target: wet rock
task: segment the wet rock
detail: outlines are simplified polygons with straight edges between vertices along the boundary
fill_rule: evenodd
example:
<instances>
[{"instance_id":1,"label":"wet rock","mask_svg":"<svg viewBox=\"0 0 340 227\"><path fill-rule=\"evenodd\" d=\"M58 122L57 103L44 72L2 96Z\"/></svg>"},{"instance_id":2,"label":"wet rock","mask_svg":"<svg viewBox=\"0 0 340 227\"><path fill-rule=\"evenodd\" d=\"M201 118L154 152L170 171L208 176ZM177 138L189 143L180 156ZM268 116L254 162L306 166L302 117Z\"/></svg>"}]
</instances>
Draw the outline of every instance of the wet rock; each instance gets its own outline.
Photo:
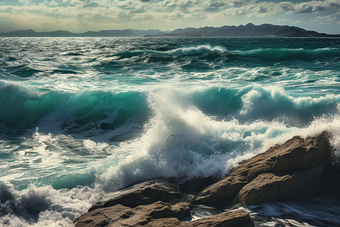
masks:
<instances>
[{"instance_id":1,"label":"wet rock","mask_svg":"<svg viewBox=\"0 0 340 227\"><path fill-rule=\"evenodd\" d=\"M225 178L225 179L218 182L210 186L209 186L205 189L196 197L195 202L198 203L210 205L223 205L226 203L230 202L238 193L248 182L244 176L238 176L230 175Z\"/></svg>"},{"instance_id":2,"label":"wet rock","mask_svg":"<svg viewBox=\"0 0 340 227\"><path fill-rule=\"evenodd\" d=\"M99 208L103 208L113 206L117 204L133 208L137 206L142 205L153 203L157 201L163 201L168 202L172 200L181 198L182 194L177 184L172 183L165 179L156 179L137 184L131 187L117 191L118 192L109 193L100 198L88 211L92 211Z\"/></svg>"},{"instance_id":3,"label":"wet rock","mask_svg":"<svg viewBox=\"0 0 340 227\"><path fill-rule=\"evenodd\" d=\"M196 193L201 191L208 186L212 184L218 182L216 181L220 180L215 177L211 176L212 177L195 177L191 179L187 180L181 181L179 185L180 189L183 193Z\"/></svg>"},{"instance_id":4,"label":"wet rock","mask_svg":"<svg viewBox=\"0 0 340 227\"><path fill-rule=\"evenodd\" d=\"M139 206L135 208L126 207L119 204L111 207L104 208L100 208L83 215L75 220L75 227L98 227L102 226L115 227L124 227L122 226L138 227L142 226L149 227L157 227L162 226L166 227L170 226L187 227L204 227L208 226L213 227L224 227L222 226L231 227L253 227L254 223L247 212L239 210L240 211L232 211L224 212L220 214L201 219L191 222L186 222L182 221L184 217L189 217L192 206L187 203L180 203L173 205L163 202L157 202L152 204Z\"/></svg>"},{"instance_id":5,"label":"wet rock","mask_svg":"<svg viewBox=\"0 0 340 227\"><path fill-rule=\"evenodd\" d=\"M179 203L172 205L168 203L159 201L154 203L146 205L141 205L134 208L127 207L120 204L108 207L96 209L85 214L76 219L75 220L75 227L88 227L111 226L147 226L148 223L158 219L167 218L178 222L191 215L192 205L188 203Z\"/></svg>"},{"instance_id":6,"label":"wet rock","mask_svg":"<svg viewBox=\"0 0 340 227\"><path fill-rule=\"evenodd\" d=\"M241 189L239 195L239 201L244 205L252 205L275 201L279 201L296 199L300 199L308 196L312 196L316 194L320 189L320 183L322 179L324 172L324 168L319 166L314 168L303 171L299 171L290 173L283 173L279 174L269 173L263 173L258 176L248 184Z\"/></svg>"},{"instance_id":7,"label":"wet rock","mask_svg":"<svg viewBox=\"0 0 340 227\"><path fill-rule=\"evenodd\" d=\"M332 164L332 158L333 150L329 142L330 135L326 132L324 132L316 137L304 139L297 136L289 140L285 143L271 148L265 152L245 161L241 162L238 166L234 168L226 178L206 188L196 196L195 202L203 204L224 204L233 200L240 190L246 185L262 173L276 173L284 171L293 171L320 166L328 169Z\"/></svg>"},{"instance_id":8,"label":"wet rock","mask_svg":"<svg viewBox=\"0 0 340 227\"><path fill-rule=\"evenodd\" d=\"M213 227L254 227L254 223L248 213L244 211L240 210L238 211L232 211L224 212L220 214L201 219L198 220L193 222L189 223L188 227L208 227L206 226Z\"/></svg>"},{"instance_id":9,"label":"wet rock","mask_svg":"<svg viewBox=\"0 0 340 227\"><path fill-rule=\"evenodd\" d=\"M231 171L226 178L209 186L197 193L204 186L211 183L215 179L194 179L190 181L182 182L178 179L159 179L147 181L122 190L104 195L90 208L88 213L83 215L75 220L75 227L126 226L157 226L201 227L205 226L250 227L255 226L247 212L239 210L225 212L190 222L182 221L190 216L193 209L191 203L205 204L216 207L220 205L225 206L233 202L239 202L243 205L250 205L283 200L298 199L316 194L323 186L328 187L334 178L332 174L332 160L333 150L329 142L330 135L325 132L316 137L304 139L295 137L283 144L271 148L267 151L241 163Z\"/></svg>"},{"instance_id":10,"label":"wet rock","mask_svg":"<svg viewBox=\"0 0 340 227\"><path fill-rule=\"evenodd\" d=\"M220 214L200 219L189 223L185 222L182 222L177 219L173 218L169 218L157 219L153 220L144 226L151 227L157 227L161 226L168 227L172 226L181 227L208 227L206 226L213 227L254 227L254 223L251 219L248 213L244 211L227 211L229 212L224 212Z\"/></svg>"}]
</instances>

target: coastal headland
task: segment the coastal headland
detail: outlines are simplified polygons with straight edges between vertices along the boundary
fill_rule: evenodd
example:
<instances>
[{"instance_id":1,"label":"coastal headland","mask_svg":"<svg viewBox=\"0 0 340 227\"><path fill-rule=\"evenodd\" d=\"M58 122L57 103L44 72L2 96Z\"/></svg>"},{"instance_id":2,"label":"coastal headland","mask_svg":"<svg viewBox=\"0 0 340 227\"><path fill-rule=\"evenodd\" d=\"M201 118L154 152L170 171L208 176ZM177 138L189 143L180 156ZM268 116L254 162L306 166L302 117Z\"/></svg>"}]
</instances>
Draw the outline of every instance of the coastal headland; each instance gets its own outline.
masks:
<instances>
[{"instance_id":1,"label":"coastal headland","mask_svg":"<svg viewBox=\"0 0 340 227\"><path fill-rule=\"evenodd\" d=\"M301 138L297 135L283 144L279 144L256 156L240 163L223 179L214 183L214 179L197 179L186 181L176 178L160 178L138 183L124 189L104 195L86 213L74 220L75 227L114 226L184 226L188 227L195 226L210 226L247 227L255 226L254 222L247 211L241 207L259 204L280 201L300 200L306 198L321 196L339 197L340 181L340 173L337 163L337 158L334 154L334 149L330 144L331 134L325 131L316 137ZM212 207L221 210L218 214L191 221L192 215L199 206Z\"/></svg>"}]
</instances>

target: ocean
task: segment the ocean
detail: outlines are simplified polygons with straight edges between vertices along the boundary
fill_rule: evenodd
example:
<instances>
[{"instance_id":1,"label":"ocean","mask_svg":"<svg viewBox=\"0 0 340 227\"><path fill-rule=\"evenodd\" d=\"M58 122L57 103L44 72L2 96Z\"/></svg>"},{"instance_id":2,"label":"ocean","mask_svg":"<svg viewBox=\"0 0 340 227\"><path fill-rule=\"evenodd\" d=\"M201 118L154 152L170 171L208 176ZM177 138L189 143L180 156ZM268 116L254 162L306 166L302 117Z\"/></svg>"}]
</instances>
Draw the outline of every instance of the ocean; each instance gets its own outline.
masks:
<instances>
[{"instance_id":1,"label":"ocean","mask_svg":"<svg viewBox=\"0 0 340 227\"><path fill-rule=\"evenodd\" d=\"M163 176L190 179L212 176L221 179L238 163L264 151L277 143L282 143L296 135L303 137L314 136L327 129L333 136L331 142L335 149L335 156L340 154L340 39L325 38L172 38L0 38L0 226L38 226L71 226L74 219L84 213L104 193L111 192L136 182ZM330 198L314 198L308 200L266 204L241 208L249 210L256 219L256 226L340 226L340 202ZM198 216L209 216L209 212L197 212Z\"/></svg>"}]
</instances>

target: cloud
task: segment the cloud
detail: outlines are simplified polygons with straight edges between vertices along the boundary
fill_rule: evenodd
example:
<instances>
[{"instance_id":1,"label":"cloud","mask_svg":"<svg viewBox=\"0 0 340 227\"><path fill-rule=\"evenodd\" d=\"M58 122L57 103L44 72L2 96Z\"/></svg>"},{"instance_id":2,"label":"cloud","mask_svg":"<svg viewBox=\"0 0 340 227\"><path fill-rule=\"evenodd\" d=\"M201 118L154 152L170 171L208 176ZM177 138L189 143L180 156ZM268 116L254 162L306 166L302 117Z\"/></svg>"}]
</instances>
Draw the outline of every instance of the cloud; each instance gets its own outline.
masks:
<instances>
[{"instance_id":1,"label":"cloud","mask_svg":"<svg viewBox=\"0 0 340 227\"><path fill-rule=\"evenodd\" d=\"M261 3L255 3L251 4L243 5L240 7L233 7L227 8L224 12L225 15L244 15L248 17L261 17L275 13L278 11L277 6L275 3L269 2L263 2Z\"/></svg>"},{"instance_id":2,"label":"cloud","mask_svg":"<svg viewBox=\"0 0 340 227\"><path fill-rule=\"evenodd\" d=\"M205 7L205 12L214 12L218 11L226 5L226 3L222 2L213 2L215 3L210 3L210 4L206 9Z\"/></svg>"},{"instance_id":3,"label":"cloud","mask_svg":"<svg viewBox=\"0 0 340 227\"><path fill-rule=\"evenodd\" d=\"M340 2L337 0L327 0L325 1L310 1L299 3L287 2L253 1L249 1L248 3L240 2L232 2L235 4L229 4L224 10L224 15L233 15L231 16L239 15L243 15L249 17L261 17L266 16L273 15L280 12L284 12L288 14L293 13L297 14L301 14L318 13L326 11L339 10L340 8Z\"/></svg>"},{"instance_id":4,"label":"cloud","mask_svg":"<svg viewBox=\"0 0 340 227\"><path fill-rule=\"evenodd\" d=\"M63 3L67 5L76 6L74 5L79 5L83 4L83 2L79 0L62 0L62 4Z\"/></svg>"},{"instance_id":5,"label":"cloud","mask_svg":"<svg viewBox=\"0 0 340 227\"><path fill-rule=\"evenodd\" d=\"M279 3L280 8L286 12L299 13L315 13L323 11L330 10L339 9L340 7L340 2L336 0L326 1L313 1L298 3L295 4L291 2L283 2Z\"/></svg>"},{"instance_id":6,"label":"cloud","mask_svg":"<svg viewBox=\"0 0 340 227\"><path fill-rule=\"evenodd\" d=\"M54 1L52 1L49 3L47 4L50 6L57 6L60 4L58 3L57 2L53 0Z\"/></svg>"},{"instance_id":7,"label":"cloud","mask_svg":"<svg viewBox=\"0 0 340 227\"><path fill-rule=\"evenodd\" d=\"M159 25L158 28L171 24L177 27L183 23L200 24L204 25L217 20L221 21L225 18L233 18L237 22L241 18L263 18L272 16L278 13L300 15L294 21L301 20L303 23L305 16L315 14L315 23L337 23L338 15L340 8L340 0L308 1L297 3L291 1L279 2L281 1L241 0L130 0L46 0L42 4L32 0L17 0L19 1L16 5L12 5L11 12L8 9L9 5L0 4L0 17L5 19L0 21L0 28L8 27L5 23L16 23L20 26L28 26L27 21L31 21L31 25L42 30L45 25L49 30L52 26L61 26L57 29L76 29L72 31L96 30L113 28L118 29L125 28L133 26L139 28L141 25L145 27L149 24Z\"/></svg>"},{"instance_id":8,"label":"cloud","mask_svg":"<svg viewBox=\"0 0 340 227\"><path fill-rule=\"evenodd\" d=\"M322 16L318 16L312 21L315 22L322 24L340 24L340 12L337 13L333 15Z\"/></svg>"},{"instance_id":9,"label":"cloud","mask_svg":"<svg viewBox=\"0 0 340 227\"><path fill-rule=\"evenodd\" d=\"M29 0L18 0L19 3L23 3L24 5L28 5L32 2Z\"/></svg>"},{"instance_id":10,"label":"cloud","mask_svg":"<svg viewBox=\"0 0 340 227\"><path fill-rule=\"evenodd\" d=\"M299 24L303 22L301 20L297 20L297 21L292 22L292 24Z\"/></svg>"}]
</instances>

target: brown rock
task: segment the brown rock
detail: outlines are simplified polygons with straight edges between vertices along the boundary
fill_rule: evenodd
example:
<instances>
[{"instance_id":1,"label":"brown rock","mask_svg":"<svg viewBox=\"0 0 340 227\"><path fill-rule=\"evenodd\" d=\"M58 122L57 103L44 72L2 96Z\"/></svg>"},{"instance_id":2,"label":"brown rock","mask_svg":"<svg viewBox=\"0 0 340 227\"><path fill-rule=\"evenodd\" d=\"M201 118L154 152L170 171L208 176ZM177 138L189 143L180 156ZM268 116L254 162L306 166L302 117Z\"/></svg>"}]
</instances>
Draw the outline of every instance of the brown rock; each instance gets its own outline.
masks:
<instances>
[{"instance_id":1,"label":"brown rock","mask_svg":"<svg viewBox=\"0 0 340 227\"><path fill-rule=\"evenodd\" d=\"M110 207L96 209L81 216L75 220L75 227L89 227L112 226L144 226L151 221L163 218L170 218L178 222L184 218L190 217L192 208L191 204L187 203L178 203L174 205L169 204L164 202L158 201L158 202L146 205L141 205L134 208L127 207L120 204L115 205Z\"/></svg>"},{"instance_id":2,"label":"brown rock","mask_svg":"<svg viewBox=\"0 0 340 227\"><path fill-rule=\"evenodd\" d=\"M297 136L287 141L285 144L276 146L271 148L265 152L242 162L235 168L231 172L226 178L206 188L195 198L196 203L209 204L225 203L233 200L241 188L257 177L259 175L263 173L286 171L291 171L308 168L319 166L326 167L332 165L332 154L333 150L329 142L330 135L326 132L324 132L316 137L304 139Z\"/></svg>"},{"instance_id":3,"label":"brown rock","mask_svg":"<svg viewBox=\"0 0 340 227\"><path fill-rule=\"evenodd\" d=\"M316 194L320 185L329 174L325 174L332 165L332 149L329 143L329 136L326 132L317 137L304 139L295 137L283 144L271 148L267 151L241 163L224 179L206 188L196 196L189 194L183 195L179 188L180 183L171 183L170 180L162 179L147 181L119 191L105 195L85 214L75 220L76 227L125 226L173 226L186 227L207 226L248 227L255 226L249 215L243 211L226 212L189 223L181 221L191 214L192 206L189 202L194 201L198 203L218 205L233 201L236 197L243 204L248 205L281 200L300 198ZM191 193L191 190L197 190L209 180L200 180L200 184L191 184L194 182L187 182L181 186L185 193ZM175 203L179 201L187 202Z\"/></svg>"},{"instance_id":4,"label":"brown rock","mask_svg":"<svg viewBox=\"0 0 340 227\"><path fill-rule=\"evenodd\" d=\"M304 198L305 197L315 195L320 187L320 183L324 172L324 168L319 166L314 168L303 171L293 172L294 173L283 174L265 173L261 174L241 189L239 193L239 201L244 205L252 205L269 202L296 199Z\"/></svg>"},{"instance_id":5,"label":"brown rock","mask_svg":"<svg viewBox=\"0 0 340 227\"><path fill-rule=\"evenodd\" d=\"M213 227L254 227L254 223L248 213L240 210L241 211L230 211L226 212L216 215L205 218L189 223L188 227L208 227L206 226Z\"/></svg>"},{"instance_id":6,"label":"brown rock","mask_svg":"<svg viewBox=\"0 0 340 227\"><path fill-rule=\"evenodd\" d=\"M153 204L140 206L134 209L118 205L108 208L101 208L80 217L75 220L75 227L119 227L127 226L134 227L139 227L143 226L148 227L205 227L254 227L254 223L247 212L243 211L230 211L204 218L191 222L184 222L179 220L172 211L172 205L161 202ZM163 217L169 215L169 217Z\"/></svg>"},{"instance_id":7,"label":"brown rock","mask_svg":"<svg viewBox=\"0 0 340 227\"><path fill-rule=\"evenodd\" d=\"M188 223L179 221L177 218L161 218L163 219L159 219L153 220L144 226L147 227L189 227Z\"/></svg>"},{"instance_id":8,"label":"brown rock","mask_svg":"<svg viewBox=\"0 0 340 227\"><path fill-rule=\"evenodd\" d=\"M133 208L137 206L142 205L153 203L157 201L162 201L169 202L174 199L179 198L183 195L182 194L179 189L178 185L171 183L164 179L157 179L140 183L128 188L115 192L106 194L97 201L89 210L90 211L100 208L103 208L113 206L117 204L121 204L125 206Z\"/></svg>"},{"instance_id":9,"label":"brown rock","mask_svg":"<svg viewBox=\"0 0 340 227\"><path fill-rule=\"evenodd\" d=\"M133 209L122 205L118 205L108 208L102 208L86 213L74 220L75 226L76 227L83 227L106 226L110 223L118 221L118 220L131 217L134 213Z\"/></svg>"},{"instance_id":10,"label":"brown rock","mask_svg":"<svg viewBox=\"0 0 340 227\"><path fill-rule=\"evenodd\" d=\"M153 220L144 226L151 227L158 227L162 226L167 227L172 227L176 226L181 227L233 227L254 227L254 223L247 212L243 211L227 211L229 212L224 212L220 214L200 219L189 223L181 222L177 219L173 218L166 218Z\"/></svg>"},{"instance_id":11,"label":"brown rock","mask_svg":"<svg viewBox=\"0 0 340 227\"><path fill-rule=\"evenodd\" d=\"M239 176L229 175L224 179L210 186L205 189L196 197L195 201L196 203L207 204L213 204L217 205L226 203L233 199L238 193L242 188L244 186L248 183L244 176Z\"/></svg>"}]
</instances>

